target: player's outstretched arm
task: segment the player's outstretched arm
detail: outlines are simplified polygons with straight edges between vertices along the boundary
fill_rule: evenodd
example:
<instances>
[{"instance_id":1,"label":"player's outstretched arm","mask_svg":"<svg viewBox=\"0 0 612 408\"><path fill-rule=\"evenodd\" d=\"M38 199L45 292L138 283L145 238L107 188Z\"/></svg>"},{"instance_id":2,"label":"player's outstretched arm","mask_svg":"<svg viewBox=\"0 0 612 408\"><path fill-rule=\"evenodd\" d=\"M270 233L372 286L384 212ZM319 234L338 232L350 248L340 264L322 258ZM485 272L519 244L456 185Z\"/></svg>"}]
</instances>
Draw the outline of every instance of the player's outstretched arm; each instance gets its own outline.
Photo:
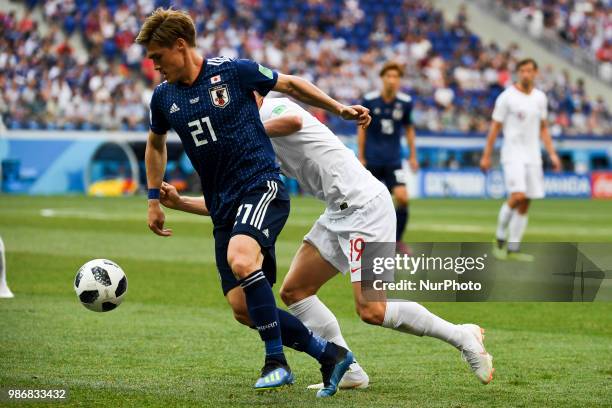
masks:
<instances>
[{"instance_id":1,"label":"player's outstretched arm","mask_svg":"<svg viewBox=\"0 0 612 408\"><path fill-rule=\"evenodd\" d=\"M160 192L160 201L163 206L169 208L194 214L206 216L210 215L205 202L204 197L197 197L181 196L173 185L172 185L163 181Z\"/></svg>"},{"instance_id":2,"label":"player's outstretched arm","mask_svg":"<svg viewBox=\"0 0 612 408\"><path fill-rule=\"evenodd\" d=\"M279 117L269 119L263 122L267 135L271 138L288 136L296 133L302 129L303 121L301 115L287 114Z\"/></svg>"},{"instance_id":3,"label":"player's outstretched arm","mask_svg":"<svg viewBox=\"0 0 612 408\"><path fill-rule=\"evenodd\" d=\"M557 172L561 171L562 167L560 159L557 154L552 141L552 138L548 129L546 120L541 120L541 138L543 142L550 159L553 166L553 170Z\"/></svg>"},{"instance_id":4,"label":"player's outstretched arm","mask_svg":"<svg viewBox=\"0 0 612 408\"><path fill-rule=\"evenodd\" d=\"M497 137L502 127L502 123L493 120L490 130L487 137L486 143L480 163L481 170L485 172L489 170L491 166L491 156L495 143Z\"/></svg>"},{"instance_id":5,"label":"player's outstretched arm","mask_svg":"<svg viewBox=\"0 0 612 408\"><path fill-rule=\"evenodd\" d=\"M149 190L160 189L161 187L167 159L166 144L166 134L158 135L150 131L147 142L145 153L145 163L147 179L147 183ZM162 236L168 236L172 235L172 230L164 228L165 215L160 205L160 199L148 199L148 227L156 234Z\"/></svg>"},{"instance_id":6,"label":"player's outstretched arm","mask_svg":"<svg viewBox=\"0 0 612 408\"><path fill-rule=\"evenodd\" d=\"M356 120L359 126L367 127L371 120L368 109L360 105L346 106L335 100L313 84L305 79L291 75L278 74L278 81L272 90L286 94L306 104L324 109L347 120Z\"/></svg>"}]
</instances>

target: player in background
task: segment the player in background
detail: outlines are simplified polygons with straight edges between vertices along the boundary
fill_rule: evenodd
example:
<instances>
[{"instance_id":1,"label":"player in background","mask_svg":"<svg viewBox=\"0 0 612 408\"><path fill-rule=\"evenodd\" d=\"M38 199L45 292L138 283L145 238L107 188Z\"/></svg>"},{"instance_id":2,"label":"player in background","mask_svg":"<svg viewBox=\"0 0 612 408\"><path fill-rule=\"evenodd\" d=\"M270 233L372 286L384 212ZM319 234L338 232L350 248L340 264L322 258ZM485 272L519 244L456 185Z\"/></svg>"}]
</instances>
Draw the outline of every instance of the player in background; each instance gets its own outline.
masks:
<instances>
[{"instance_id":1,"label":"player in background","mask_svg":"<svg viewBox=\"0 0 612 408\"><path fill-rule=\"evenodd\" d=\"M492 123L480 163L481 169L486 172L491 168L491 156L497 136L502 128L504 136L501 151L501 161L508 198L499 211L494 253L497 258L531 261L533 256L520 252L520 244L528 222L528 211L531 200L545 197L540 140L541 138L555 171L561 171L561 163L553 145L547 124L547 98L545 93L535 87L535 82L538 72L538 67L535 60L528 58L517 63L518 81L498 96L492 116Z\"/></svg>"},{"instance_id":2,"label":"player in background","mask_svg":"<svg viewBox=\"0 0 612 408\"><path fill-rule=\"evenodd\" d=\"M280 292L281 297L292 313L318 335L348 349L335 316L317 296L319 288L339 273L350 275L357 313L364 322L419 336L430 336L446 342L459 349L478 379L485 384L491 381L493 373L492 358L485 350L481 328L472 324L459 325L450 323L435 315L418 303L403 301L387 301L383 298L374 300L363 293L361 263L358 253L364 242L393 242L395 235L395 211L392 199L386 187L361 165L353 153L324 125L297 104L286 98L258 98L261 118L272 143L284 174L297 179L303 190L326 202L326 209L305 237L293 260ZM171 208L199 214L206 214L206 205L203 197L180 197L175 188L164 183L162 203ZM355 362L339 384L343 388L366 388L369 382L368 375ZM323 383L309 388L322 388ZM394 250L384 256L394 256Z\"/></svg>"},{"instance_id":3,"label":"player in background","mask_svg":"<svg viewBox=\"0 0 612 408\"><path fill-rule=\"evenodd\" d=\"M409 252L408 247L403 243L402 238L409 219L409 211L408 194L406 186L406 173L402 167L401 146L401 137L404 132L410 150L409 163L412 170L417 171L419 166L417 159L415 141L415 130L411 120L412 104L410 96L400 91L401 81L403 74L403 67L396 62L390 61L383 65L379 75L382 81L382 90L371 92L365 95L362 105L368 108L372 117L372 122L367 129L358 128L358 155L361 162L375 177L383 182L391 192L396 210L397 228L395 239L397 243L399 251L405 253Z\"/></svg>"},{"instance_id":4,"label":"player in background","mask_svg":"<svg viewBox=\"0 0 612 408\"><path fill-rule=\"evenodd\" d=\"M6 266L5 251L5 247L2 239L0 236L0 298L13 298L14 296L7 284L6 279Z\"/></svg>"},{"instance_id":5,"label":"player in background","mask_svg":"<svg viewBox=\"0 0 612 408\"><path fill-rule=\"evenodd\" d=\"M145 46L149 57L167 80L155 88L150 104L151 122L145 157L149 195L148 222L150 230L161 236L170 236L173 231L164 228L165 216L160 204L160 193L166 162L166 132L173 128L177 133L192 164L200 177L208 211L213 221L217 267L223 291L239 322L257 329L265 346L265 364L254 388L262 390L293 383L293 377L283 351L283 345L305 352L319 361L325 387L316 394L319 398L333 395L342 376L354 359L351 352L315 335L290 313L277 308L271 286L276 279L275 242L289 214L289 199L281 181L273 150L260 119L253 91L266 95L272 89L367 126L370 120L367 109L360 106L349 107L335 101L309 82L293 76L279 74L252 61L223 58L204 59L195 48L195 25L188 13L160 8L145 20L136 42Z\"/></svg>"}]
</instances>

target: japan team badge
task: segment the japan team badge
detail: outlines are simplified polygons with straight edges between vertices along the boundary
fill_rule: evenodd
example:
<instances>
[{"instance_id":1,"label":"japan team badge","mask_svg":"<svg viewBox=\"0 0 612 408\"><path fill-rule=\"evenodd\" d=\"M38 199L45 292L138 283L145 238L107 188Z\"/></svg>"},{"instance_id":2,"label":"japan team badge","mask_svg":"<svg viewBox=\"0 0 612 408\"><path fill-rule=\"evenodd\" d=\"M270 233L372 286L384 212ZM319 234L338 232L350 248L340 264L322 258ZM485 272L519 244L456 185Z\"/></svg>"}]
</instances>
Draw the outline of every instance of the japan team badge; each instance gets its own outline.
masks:
<instances>
[{"instance_id":1,"label":"japan team badge","mask_svg":"<svg viewBox=\"0 0 612 408\"><path fill-rule=\"evenodd\" d=\"M219 108L225 108L230 102L230 98L228 89L227 84L225 84L209 88L209 91L213 105Z\"/></svg>"}]
</instances>

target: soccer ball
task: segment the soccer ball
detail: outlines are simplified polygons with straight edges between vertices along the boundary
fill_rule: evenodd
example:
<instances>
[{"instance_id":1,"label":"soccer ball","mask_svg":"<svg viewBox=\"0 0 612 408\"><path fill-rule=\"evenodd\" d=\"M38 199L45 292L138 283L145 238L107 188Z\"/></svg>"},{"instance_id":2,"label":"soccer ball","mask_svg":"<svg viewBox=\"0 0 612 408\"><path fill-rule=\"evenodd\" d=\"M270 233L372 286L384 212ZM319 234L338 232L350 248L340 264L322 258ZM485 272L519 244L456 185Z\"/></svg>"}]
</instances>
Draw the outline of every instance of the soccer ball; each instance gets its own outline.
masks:
<instances>
[{"instance_id":1,"label":"soccer ball","mask_svg":"<svg viewBox=\"0 0 612 408\"><path fill-rule=\"evenodd\" d=\"M94 259L84 264L77 272L74 283L74 288L81 303L90 310L97 312L106 312L114 309L120 305L127 291L127 278L123 270L115 263L106 259Z\"/></svg>"}]
</instances>

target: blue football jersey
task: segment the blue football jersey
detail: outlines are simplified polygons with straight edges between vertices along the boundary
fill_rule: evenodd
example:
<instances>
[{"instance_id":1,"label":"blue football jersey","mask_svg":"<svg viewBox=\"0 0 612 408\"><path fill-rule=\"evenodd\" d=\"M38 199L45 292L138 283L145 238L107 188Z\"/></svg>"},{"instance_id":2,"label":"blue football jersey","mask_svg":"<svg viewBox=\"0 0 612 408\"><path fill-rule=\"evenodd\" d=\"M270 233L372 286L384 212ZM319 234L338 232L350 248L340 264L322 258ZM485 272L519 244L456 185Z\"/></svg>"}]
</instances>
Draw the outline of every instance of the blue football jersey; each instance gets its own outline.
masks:
<instances>
[{"instance_id":1,"label":"blue football jersey","mask_svg":"<svg viewBox=\"0 0 612 408\"><path fill-rule=\"evenodd\" d=\"M150 130L156 134L164 134L172 128L177 133L192 164L200 177L204 196L213 221L215 225L233 222L239 200L244 194L268 180L279 180L279 171L272 146L261 121L253 93L254 89L264 96L276 85L278 73L249 60L236 60L222 57L205 60L197 78L192 85L165 82L157 86L152 96L150 106Z\"/></svg>"},{"instance_id":2,"label":"blue football jersey","mask_svg":"<svg viewBox=\"0 0 612 408\"><path fill-rule=\"evenodd\" d=\"M399 91L394 100L387 104L382 98L379 92L372 92L365 95L362 105L370 109L370 113L372 121L366 132L365 157L368 165L378 165L401 166L401 138L405 127L412 124L411 118L412 106L411 96Z\"/></svg>"}]
</instances>

